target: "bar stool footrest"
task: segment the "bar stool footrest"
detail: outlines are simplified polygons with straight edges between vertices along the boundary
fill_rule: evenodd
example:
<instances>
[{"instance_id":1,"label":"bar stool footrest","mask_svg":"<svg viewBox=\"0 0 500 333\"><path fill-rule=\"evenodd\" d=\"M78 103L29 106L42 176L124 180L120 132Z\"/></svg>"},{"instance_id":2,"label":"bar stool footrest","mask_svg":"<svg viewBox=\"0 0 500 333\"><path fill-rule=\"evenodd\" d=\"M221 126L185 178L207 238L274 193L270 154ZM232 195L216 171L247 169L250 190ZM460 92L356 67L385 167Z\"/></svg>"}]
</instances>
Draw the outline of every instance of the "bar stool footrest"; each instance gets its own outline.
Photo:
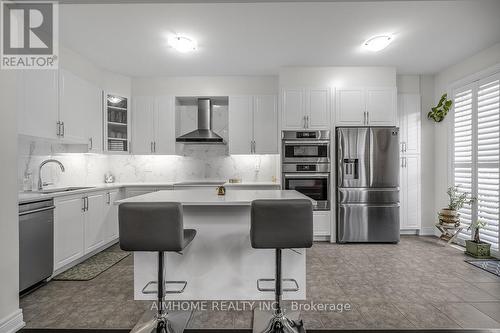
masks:
<instances>
[{"instance_id":1,"label":"bar stool footrest","mask_svg":"<svg viewBox=\"0 0 500 333\"><path fill-rule=\"evenodd\" d=\"M187 281L165 281L165 294L178 294L183 293L187 285ZM155 286L157 286L158 282L156 281L149 281L142 290L143 295L144 294L156 294L158 293L158 289L157 287L153 289L150 287ZM181 288L180 288L176 290L167 290L167 286L170 284L171 286L172 284L181 285Z\"/></svg>"},{"instance_id":2,"label":"bar stool footrest","mask_svg":"<svg viewBox=\"0 0 500 333\"><path fill-rule=\"evenodd\" d=\"M266 282L272 282L276 283L276 279L264 278L257 280L257 289L262 292L274 292L277 290L274 288L265 288L261 287L261 283ZM294 285L294 287L288 288L282 288L283 293L284 292L295 292L299 291L299 287L298 283L295 279L289 278L285 278L280 280L283 282L292 282Z\"/></svg>"}]
</instances>

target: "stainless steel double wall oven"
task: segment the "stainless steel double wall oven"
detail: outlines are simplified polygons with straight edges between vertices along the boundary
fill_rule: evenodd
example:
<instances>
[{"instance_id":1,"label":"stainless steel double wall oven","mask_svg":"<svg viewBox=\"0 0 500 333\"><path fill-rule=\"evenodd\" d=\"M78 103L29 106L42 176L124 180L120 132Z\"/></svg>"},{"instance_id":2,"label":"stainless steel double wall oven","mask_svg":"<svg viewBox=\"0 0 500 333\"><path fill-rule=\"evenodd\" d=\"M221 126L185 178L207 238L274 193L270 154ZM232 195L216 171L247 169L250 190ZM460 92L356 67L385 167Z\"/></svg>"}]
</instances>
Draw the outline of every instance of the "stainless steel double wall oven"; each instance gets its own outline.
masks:
<instances>
[{"instance_id":1,"label":"stainless steel double wall oven","mask_svg":"<svg viewBox=\"0 0 500 333\"><path fill-rule=\"evenodd\" d=\"M330 210L330 135L329 131L310 131L282 131L282 183L284 189L295 190L304 194L316 201L315 210Z\"/></svg>"}]
</instances>

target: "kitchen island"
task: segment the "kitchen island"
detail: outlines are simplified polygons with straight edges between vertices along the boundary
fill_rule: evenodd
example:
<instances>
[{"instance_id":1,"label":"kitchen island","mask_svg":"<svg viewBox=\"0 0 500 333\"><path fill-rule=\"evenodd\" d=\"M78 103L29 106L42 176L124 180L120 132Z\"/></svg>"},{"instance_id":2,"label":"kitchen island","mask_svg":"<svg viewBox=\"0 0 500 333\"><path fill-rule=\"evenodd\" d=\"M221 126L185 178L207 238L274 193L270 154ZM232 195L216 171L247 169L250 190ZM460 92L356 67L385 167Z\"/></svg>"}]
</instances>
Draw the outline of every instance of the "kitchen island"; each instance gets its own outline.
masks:
<instances>
[{"instance_id":1,"label":"kitchen island","mask_svg":"<svg viewBox=\"0 0 500 333\"><path fill-rule=\"evenodd\" d=\"M227 189L226 196L218 196L214 187L204 190L169 190L156 192L117 201L117 204L128 202L179 202L183 205L184 215L184 228L196 229L197 235L191 244L181 254L165 253L166 280L184 280L189 283L182 294L167 294L168 300L270 300L274 298L274 292L259 292L256 288L256 281L260 278L274 278L275 266L274 250L260 249L252 249L250 241L250 215L251 201L259 199L310 199L297 191L269 190L235 190ZM157 280L157 254L148 252L134 252L134 299L139 300L155 300L155 294L143 294L142 289L150 281ZM284 299L305 299L306 254L305 249L283 250L283 277L296 279L301 287L298 292L284 294ZM177 288L179 286L169 286L168 290Z\"/></svg>"}]
</instances>

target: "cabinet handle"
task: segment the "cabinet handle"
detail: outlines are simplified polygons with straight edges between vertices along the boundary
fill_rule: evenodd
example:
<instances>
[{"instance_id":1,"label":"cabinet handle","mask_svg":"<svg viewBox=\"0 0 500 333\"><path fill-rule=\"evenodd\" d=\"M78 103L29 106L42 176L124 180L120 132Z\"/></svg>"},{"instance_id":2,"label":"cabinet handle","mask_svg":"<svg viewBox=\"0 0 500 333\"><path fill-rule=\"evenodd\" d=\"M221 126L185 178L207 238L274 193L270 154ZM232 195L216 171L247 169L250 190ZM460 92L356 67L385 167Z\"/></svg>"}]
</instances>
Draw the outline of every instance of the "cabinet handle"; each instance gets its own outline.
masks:
<instances>
[{"instance_id":1,"label":"cabinet handle","mask_svg":"<svg viewBox=\"0 0 500 333\"><path fill-rule=\"evenodd\" d=\"M400 150L403 154L404 150L404 142L401 142L401 150Z\"/></svg>"},{"instance_id":2,"label":"cabinet handle","mask_svg":"<svg viewBox=\"0 0 500 333\"><path fill-rule=\"evenodd\" d=\"M309 117L307 114L306 119L306 128L309 128Z\"/></svg>"},{"instance_id":3,"label":"cabinet handle","mask_svg":"<svg viewBox=\"0 0 500 333\"><path fill-rule=\"evenodd\" d=\"M363 116L364 117L363 120L363 125L366 125L367 121L366 123L366 111L364 111Z\"/></svg>"},{"instance_id":4,"label":"cabinet handle","mask_svg":"<svg viewBox=\"0 0 500 333\"><path fill-rule=\"evenodd\" d=\"M407 166L407 162L406 157L402 157L401 160L401 166L402 168L406 168Z\"/></svg>"},{"instance_id":5,"label":"cabinet handle","mask_svg":"<svg viewBox=\"0 0 500 333\"><path fill-rule=\"evenodd\" d=\"M153 142L153 148L155 154L156 152L156 142Z\"/></svg>"},{"instance_id":6,"label":"cabinet handle","mask_svg":"<svg viewBox=\"0 0 500 333\"><path fill-rule=\"evenodd\" d=\"M130 155L132 152L132 141L128 141L128 151Z\"/></svg>"},{"instance_id":7,"label":"cabinet handle","mask_svg":"<svg viewBox=\"0 0 500 333\"><path fill-rule=\"evenodd\" d=\"M108 192L107 195L107 204L110 205L111 200L110 196L110 192Z\"/></svg>"},{"instance_id":8,"label":"cabinet handle","mask_svg":"<svg viewBox=\"0 0 500 333\"><path fill-rule=\"evenodd\" d=\"M153 153L153 142L150 142L150 152Z\"/></svg>"},{"instance_id":9,"label":"cabinet handle","mask_svg":"<svg viewBox=\"0 0 500 333\"><path fill-rule=\"evenodd\" d=\"M93 139L91 136L89 139L89 144L90 146L89 150L93 150Z\"/></svg>"},{"instance_id":10,"label":"cabinet handle","mask_svg":"<svg viewBox=\"0 0 500 333\"><path fill-rule=\"evenodd\" d=\"M408 143L404 142L404 152L407 152L407 144Z\"/></svg>"},{"instance_id":11,"label":"cabinet handle","mask_svg":"<svg viewBox=\"0 0 500 333\"><path fill-rule=\"evenodd\" d=\"M251 140L250 143L250 152L253 153L253 140Z\"/></svg>"},{"instance_id":12,"label":"cabinet handle","mask_svg":"<svg viewBox=\"0 0 500 333\"><path fill-rule=\"evenodd\" d=\"M88 197L85 198L86 206L86 211L90 210L89 209L89 204Z\"/></svg>"},{"instance_id":13,"label":"cabinet handle","mask_svg":"<svg viewBox=\"0 0 500 333\"><path fill-rule=\"evenodd\" d=\"M56 135L59 137L61 134L60 121L57 121L56 126Z\"/></svg>"},{"instance_id":14,"label":"cabinet handle","mask_svg":"<svg viewBox=\"0 0 500 333\"><path fill-rule=\"evenodd\" d=\"M85 201L85 197L83 197L82 200L83 207L82 208L82 212L85 212L86 206Z\"/></svg>"},{"instance_id":15,"label":"cabinet handle","mask_svg":"<svg viewBox=\"0 0 500 333\"><path fill-rule=\"evenodd\" d=\"M305 130L306 126L306 117L304 114L303 119L303 127Z\"/></svg>"},{"instance_id":16,"label":"cabinet handle","mask_svg":"<svg viewBox=\"0 0 500 333\"><path fill-rule=\"evenodd\" d=\"M369 111L366 112L367 116L367 123L365 124L369 125L370 122L369 117Z\"/></svg>"},{"instance_id":17,"label":"cabinet handle","mask_svg":"<svg viewBox=\"0 0 500 333\"><path fill-rule=\"evenodd\" d=\"M256 142L257 141L253 140L253 152L255 155L256 151Z\"/></svg>"},{"instance_id":18,"label":"cabinet handle","mask_svg":"<svg viewBox=\"0 0 500 333\"><path fill-rule=\"evenodd\" d=\"M64 122L61 122L61 128L62 128L61 132L61 136L64 137L65 135L65 126Z\"/></svg>"}]
</instances>

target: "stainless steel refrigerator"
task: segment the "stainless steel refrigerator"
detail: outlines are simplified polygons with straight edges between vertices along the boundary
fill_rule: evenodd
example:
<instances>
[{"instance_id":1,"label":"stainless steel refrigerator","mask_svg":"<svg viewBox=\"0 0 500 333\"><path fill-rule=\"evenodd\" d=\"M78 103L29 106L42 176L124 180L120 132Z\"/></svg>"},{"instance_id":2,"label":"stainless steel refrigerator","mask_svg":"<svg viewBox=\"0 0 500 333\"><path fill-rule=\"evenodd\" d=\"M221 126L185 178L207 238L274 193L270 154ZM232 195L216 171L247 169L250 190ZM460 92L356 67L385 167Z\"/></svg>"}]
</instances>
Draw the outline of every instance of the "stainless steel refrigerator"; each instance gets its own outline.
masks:
<instances>
[{"instance_id":1,"label":"stainless steel refrigerator","mask_svg":"<svg viewBox=\"0 0 500 333\"><path fill-rule=\"evenodd\" d=\"M400 232L399 211L400 207L399 192L399 129L395 127L337 127L336 132L336 159L337 163L336 174L337 194L336 198L337 230L337 242L343 243L354 242L386 242L397 243L400 238Z\"/></svg>"}]
</instances>

